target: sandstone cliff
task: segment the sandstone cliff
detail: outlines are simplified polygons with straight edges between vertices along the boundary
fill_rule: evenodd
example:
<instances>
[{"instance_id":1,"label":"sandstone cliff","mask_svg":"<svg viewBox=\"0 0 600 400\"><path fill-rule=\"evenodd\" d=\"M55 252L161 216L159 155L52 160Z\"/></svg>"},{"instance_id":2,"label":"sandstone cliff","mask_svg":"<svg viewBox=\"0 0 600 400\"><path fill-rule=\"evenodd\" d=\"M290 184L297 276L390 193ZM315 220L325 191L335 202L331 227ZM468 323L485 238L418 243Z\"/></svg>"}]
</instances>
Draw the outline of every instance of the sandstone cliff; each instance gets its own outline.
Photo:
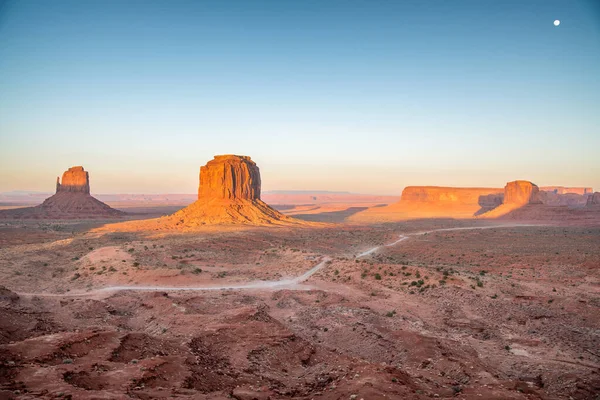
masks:
<instances>
[{"instance_id":1,"label":"sandstone cliff","mask_svg":"<svg viewBox=\"0 0 600 400\"><path fill-rule=\"evenodd\" d=\"M469 218L486 212L502 204L503 188L464 188L429 186L407 186L403 191L399 202L383 207L374 207L354 215L348 219L354 222L380 222L420 218Z\"/></svg>"},{"instance_id":2,"label":"sandstone cliff","mask_svg":"<svg viewBox=\"0 0 600 400\"><path fill-rule=\"evenodd\" d=\"M62 192L75 193L79 193L90 194L89 173L81 166L76 166L70 168L63 173L62 180L62 184L57 177L56 193Z\"/></svg>"},{"instance_id":3,"label":"sandstone cliff","mask_svg":"<svg viewBox=\"0 0 600 400\"><path fill-rule=\"evenodd\" d=\"M496 218L501 217L523 207L530 205L541 205L542 203L538 186L529 181L521 180L516 180L505 184L503 204L483 214L482 217L487 218Z\"/></svg>"},{"instance_id":4,"label":"sandstone cliff","mask_svg":"<svg viewBox=\"0 0 600 400\"><path fill-rule=\"evenodd\" d=\"M538 186L528 181L520 180L509 182L505 185L504 193L504 199L503 204L508 205L514 205L537 204L541 203L539 196L539 190Z\"/></svg>"},{"instance_id":5,"label":"sandstone cliff","mask_svg":"<svg viewBox=\"0 0 600 400\"><path fill-rule=\"evenodd\" d=\"M200 167L200 183L198 193L198 199L217 199L234 200L238 199L253 200L260 200L261 182L259 169L249 156L223 155L218 155L204 166Z\"/></svg>"},{"instance_id":6,"label":"sandstone cliff","mask_svg":"<svg viewBox=\"0 0 600 400\"><path fill-rule=\"evenodd\" d=\"M466 188L423 186L408 186L403 191L399 204L405 207L420 208L424 210L428 209L433 211L437 209L443 210L458 209L472 215L483 210L491 209L501 204L503 200L503 193L501 188Z\"/></svg>"},{"instance_id":7,"label":"sandstone cliff","mask_svg":"<svg viewBox=\"0 0 600 400\"><path fill-rule=\"evenodd\" d=\"M271 225L294 224L304 224L304 222L285 216L269 206L260 199L261 187L260 171L257 165L248 156L228 155L219 155L200 168L198 200L192 204L170 216L162 218L157 221L157 229L166 228L174 228L191 229L204 225L225 224Z\"/></svg>"},{"instance_id":8,"label":"sandstone cliff","mask_svg":"<svg viewBox=\"0 0 600 400\"><path fill-rule=\"evenodd\" d=\"M98 200L90 195L89 173L80 166L70 168L62 175L62 184L57 178L56 190L56 194L48 198L40 205L33 207L18 208L9 210L0 211L0 219L109 219L122 217L126 214L121 211L117 210Z\"/></svg>"}]
</instances>

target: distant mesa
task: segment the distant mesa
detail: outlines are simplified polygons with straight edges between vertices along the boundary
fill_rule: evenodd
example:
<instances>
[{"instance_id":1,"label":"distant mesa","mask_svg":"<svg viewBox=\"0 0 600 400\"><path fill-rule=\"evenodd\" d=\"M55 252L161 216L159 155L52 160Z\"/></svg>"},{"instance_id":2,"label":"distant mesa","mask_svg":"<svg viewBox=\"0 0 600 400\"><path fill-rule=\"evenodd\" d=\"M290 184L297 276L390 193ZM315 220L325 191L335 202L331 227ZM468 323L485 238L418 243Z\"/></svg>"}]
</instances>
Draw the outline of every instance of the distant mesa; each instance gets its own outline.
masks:
<instances>
[{"instance_id":1,"label":"distant mesa","mask_svg":"<svg viewBox=\"0 0 600 400\"><path fill-rule=\"evenodd\" d=\"M591 207L593 207L600 206L600 192L594 192L594 193L590 195L587 199L587 201L586 206Z\"/></svg>"},{"instance_id":2,"label":"distant mesa","mask_svg":"<svg viewBox=\"0 0 600 400\"><path fill-rule=\"evenodd\" d=\"M544 186L539 188L542 192L549 192L557 194L570 194L587 195L593 193L593 188L589 187L575 187L553 186Z\"/></svg>"},{"instance_id":3,"label":"distant mesa","mask_svg":"<svg viewBox=\"0 0 600 400\"><path fill-rule=\"evenodd\" d=\"M158 219L159 228L193 228L205 225L228 224L270 225L306 224L305 222L285 216L262 201L260 197L261 191L261 180L259 168L249 156L229 155L218 155L204 166L200 167L198 197L197 201L172 215Z\"/></svg>"},{"instance_id":4,"label":"distant mesa","mask_svg":"<svg viewBox=\"0 0 600 400\"><path fill-rule=\"evenodd\" d=\"M40 205L33 207L19 208L0 211L0 218L5 219L105 219L118 218L124 216L124 212L114 209L90 195L89 173L80 166L72 167L65 171L62 177L62 183L57 177L56 190L56 194L48 198Z\"/></svg>"},{"instance_id":5,"label":"distant mesa","mask_svg":"<svg viewBox=\"0 0 600 400\"><path fill-rule=\"evenodd\" d=\"M449 211L455 215L467 216L471 216L485 212L499 206L503 201L503 192L501 188L467 188L424 186L409 186L404 189L398 206L407 210L412 210L422 215L430 214L434 215L447 214Z\"/></svg>"},{"instance_id":6,"label":"distant mesa","mask_svg":"<svg viewBox=\"0 0 600 400\"><path fill-rule=\"evenodd\" d=\"M503 200L503 188L466 188L431 186L408 186L403 189L400 201L384 207L371 208L356 214L349 219L352 222L381 222L419 218L441 218L445 217L460 218L469 218L489 211L501 205Z\"/></svg>"},{"instance_id":7,"label":"distant mesa","mask_svg":"<svg viewBox=\"0 0 600 400\"><path fill-rule=\"evenodd\" d=\"M549 219L557 220L564 219L598 219L589 213L581 213L586 204L596 204L600 199L591 194L591 188L571 188L559 186L544 187L549 191L543 191L534 183L524 180L515 180L507 183L504 188L463 188L428 186L408 186L403 191L400 201L385 207L371 208L350 217L349 221L363 223L393 221L420 218L483 218L528 219L532 220Z\"/></svg>"}]
</instances>

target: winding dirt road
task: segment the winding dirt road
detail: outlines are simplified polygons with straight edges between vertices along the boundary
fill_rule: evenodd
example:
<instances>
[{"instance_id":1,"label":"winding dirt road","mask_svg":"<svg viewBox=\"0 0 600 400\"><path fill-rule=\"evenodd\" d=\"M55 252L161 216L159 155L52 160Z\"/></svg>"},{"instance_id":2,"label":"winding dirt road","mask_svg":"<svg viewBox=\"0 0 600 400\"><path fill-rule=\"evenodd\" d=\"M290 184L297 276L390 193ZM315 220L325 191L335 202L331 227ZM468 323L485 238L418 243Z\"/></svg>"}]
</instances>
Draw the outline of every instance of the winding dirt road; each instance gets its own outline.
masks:
<instances>
[{"instance_id":1,"label":"winding dirt road","mask_svg":"<svg viewBox=\"0 0 600 400\"><path fill-rule=\"evenodd\" d=\"M201 291L228 290L263 289L287 289L306 290L311 288L309 286L301 284L307 280L317 272L326 266L331 257L324 256L319 263L303 274L294 278L285 279L274 281L257 281L244 284L234 285L210 285L187 287L155 286L110 286L98 289L81 292L72 292L63 294L49 293L21 293L17 292L18 295L23 296L54 297L86 297L95 296L122 291ZM357 255L356 258L360 258L376 252L383 247L391 247L414 236L418 236L436 232L485 229L511 228L516 227L541 226L529 224L513 224L509 225L496 225L473 227L444 228L402 235L394 242L387 244L373 247Z\"/></svg>"}]
</instances>

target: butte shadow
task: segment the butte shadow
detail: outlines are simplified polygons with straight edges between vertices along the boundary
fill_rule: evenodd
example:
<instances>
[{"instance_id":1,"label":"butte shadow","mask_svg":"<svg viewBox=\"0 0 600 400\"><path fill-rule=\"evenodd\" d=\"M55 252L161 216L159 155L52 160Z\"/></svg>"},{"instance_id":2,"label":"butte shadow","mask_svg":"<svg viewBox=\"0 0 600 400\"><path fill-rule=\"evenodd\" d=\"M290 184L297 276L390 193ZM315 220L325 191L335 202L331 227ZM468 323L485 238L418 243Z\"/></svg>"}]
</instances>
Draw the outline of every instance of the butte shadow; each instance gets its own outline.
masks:
<instances>
[{"instance_id":1,"label":"butte shadow","mask_svg":"<svg viewBox=\"0 0 600 400\"><path fill-rule=\"evenodd\" d=\"M127 214L113 208L91 196L90 191L89 173L81 166L74 166L63 172L62 181L57 177L56 189L56 193L37 206L5 210L0 211L0 219L44 219L61 220L66 219L70 220L77 219L110 219L123 217Z\"/></svg>"}]
</instances>

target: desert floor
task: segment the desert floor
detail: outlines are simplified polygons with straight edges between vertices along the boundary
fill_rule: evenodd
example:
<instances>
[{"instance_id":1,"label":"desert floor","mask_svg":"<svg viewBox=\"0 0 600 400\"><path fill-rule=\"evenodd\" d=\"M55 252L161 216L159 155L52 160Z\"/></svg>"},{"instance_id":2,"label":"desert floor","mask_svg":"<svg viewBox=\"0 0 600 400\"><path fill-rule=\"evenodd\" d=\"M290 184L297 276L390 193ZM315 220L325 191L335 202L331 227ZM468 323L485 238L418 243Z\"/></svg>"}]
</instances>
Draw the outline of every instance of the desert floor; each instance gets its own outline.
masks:
<instances>
[{"instance_id":1,"label":"desert floor","mask_svg":"<svg viewBox=\"0 0 600 400\"><path fill-rule=\"evenodd\" d=\"M419 399L424 398L499 399L597 399L600 388L600 227L554 226L501 226L493 221L436 219L366 226L333 225L317 228L210 228L192 233L101 232L94 230L104 222L1 222L0 227L0 282L5 287L0 294L0 398L144 399L167 398L212 399ZM307 279L279 285L272 282L290 282L321 263L322 267ZM163 288L159 290L115 290L123 286ZM218 290L223 287L260 284L265 287ZM197 288L188 291L167 288Z\"/></svg>"}]
</instances>

